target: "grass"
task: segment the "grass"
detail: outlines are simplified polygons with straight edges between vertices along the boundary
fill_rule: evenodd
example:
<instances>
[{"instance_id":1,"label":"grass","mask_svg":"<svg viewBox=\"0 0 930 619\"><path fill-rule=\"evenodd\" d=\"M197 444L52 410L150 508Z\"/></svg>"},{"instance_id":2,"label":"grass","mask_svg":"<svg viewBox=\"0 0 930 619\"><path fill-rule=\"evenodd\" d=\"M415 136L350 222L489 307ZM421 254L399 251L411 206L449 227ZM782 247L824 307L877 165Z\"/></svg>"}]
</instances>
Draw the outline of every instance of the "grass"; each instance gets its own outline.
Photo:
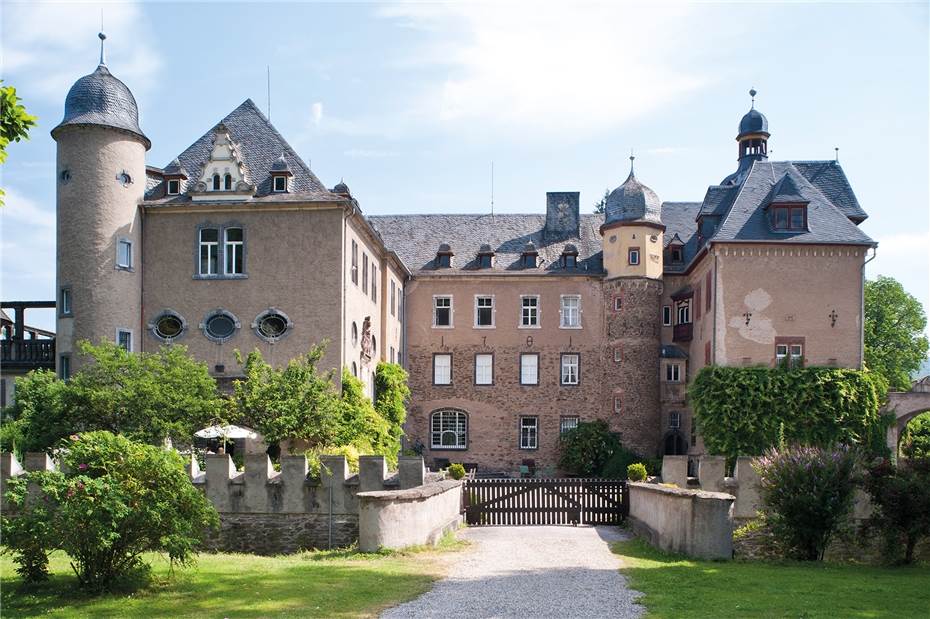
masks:
<instances>
[{"instance_id":1,"label":"grass","mask_svg":"<svg viewBox=\"0 0 930 619\"><path fill-rule=\"evenodd\" d=\"M930 566L878 567L862 565L818 563L729 561L725 562L700 561L662 553L639 539L615 543L612 548L623 560L622 572L629 578L631 587L646 594L639 600L648 609L650 618L730 618L782 617L801 618L925 618L930 616Z\"/></svg>"},{"instance_id":2,"label":"grass","mask_svg":"<svg viewBox=\"0 0 930 619\"><path fill-rule=\"evenodd\" d=\"M348 549L302 553L288 556L264 557L241 554L200 554L195 567L171 571L168 562L159 556L147 556L152 564L152 580L145 588L92 597L79 593L67 556L57 552L51 559L52 578L46 583L25 588L15 573L15 565L7 554L0 558L0 614L6 619L41 615L53 617L317 617L348 618L373 616L381 610L413 598L427 591L444 572L438 553L457 549L465 544L450 537L444 539L437 549L419 548L402 551L365 554Z\"/></svg>"}]
</instances>

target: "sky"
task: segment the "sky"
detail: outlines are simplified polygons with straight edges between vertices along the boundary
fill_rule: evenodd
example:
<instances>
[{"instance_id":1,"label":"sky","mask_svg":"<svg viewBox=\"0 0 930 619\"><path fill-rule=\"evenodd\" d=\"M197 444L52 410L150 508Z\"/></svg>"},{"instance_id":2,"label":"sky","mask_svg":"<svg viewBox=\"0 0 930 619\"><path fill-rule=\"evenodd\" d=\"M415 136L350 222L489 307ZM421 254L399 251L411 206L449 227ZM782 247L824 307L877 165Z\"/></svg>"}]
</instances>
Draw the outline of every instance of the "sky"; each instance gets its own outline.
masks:
<instances>
[{"instance_id":1,"label":"sky","mask_svg":"<svg viewBox=\"0 0 930 619\"><path fill-rule=\"evenodd\" d=\"M61 120L66 93L76 79L93 71L98 63L101 11L107 37L107 67L133 91L140 109L142 128L153 142L146 163L162 167L248 97L267 112L269 66L272 122L329 188L344 178L366 214L490 212L492 191L495 212L544 212L546 191L580 191L583 211L626 179L633 150L637 177L668 201L701 201L707 188L736 169L736 126L750 105L748 89L757 89L756 106L769 118L771 159L815 160L838 158L869 218L861 227L880 244L866 275L891 275L930 308L930 195L928 191L929 75L928 2L627 3L527 2L460 3L26 2L0 1L0 74L40 120L28 141L12 145L0 173L6 204L0 211L0 295L5 300L55 299L55 144L48 132ZM54 328L52 312L37 312L28 322Z\"/></svg>"}]
</instances>

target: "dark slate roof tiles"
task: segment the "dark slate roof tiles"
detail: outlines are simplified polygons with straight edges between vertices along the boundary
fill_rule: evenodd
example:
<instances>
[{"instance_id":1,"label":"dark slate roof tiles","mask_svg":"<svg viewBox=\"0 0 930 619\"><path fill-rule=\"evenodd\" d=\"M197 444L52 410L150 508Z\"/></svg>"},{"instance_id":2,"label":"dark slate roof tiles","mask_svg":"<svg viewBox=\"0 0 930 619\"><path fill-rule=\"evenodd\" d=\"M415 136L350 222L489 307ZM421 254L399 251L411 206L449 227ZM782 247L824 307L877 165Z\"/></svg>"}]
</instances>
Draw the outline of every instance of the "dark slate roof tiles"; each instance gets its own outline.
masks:
<instances>
[{"instance_id":1,"label":"dark slate roof tiles","mask_svg":"<svg viewBox=\"0 0 930 619\"><path fill-rule=\"evenodd\" d=\"M662 206L662 223L666 226L665 237L667 239L678 237L683 244L683 260L681 264L672 264L667 260L664 264L664 270L668 272L677 272L684 271L699 251L696 217L701 208L701 203L695 202L664 202Z\"/></svg>"},{"instance_id":2,"label":"dark slate roof tiles","mask_svg":"<svg viewBox=\"0 0 930 619\"><path fill-rule=\"evenodd\" d=\"M829 160L825 161L796 161L792 162L795 168L812 184L831 200L832 203L854 221L861 222L869 216L861 207L841 166L837 161Z\"/></svg>"}]
</instances>

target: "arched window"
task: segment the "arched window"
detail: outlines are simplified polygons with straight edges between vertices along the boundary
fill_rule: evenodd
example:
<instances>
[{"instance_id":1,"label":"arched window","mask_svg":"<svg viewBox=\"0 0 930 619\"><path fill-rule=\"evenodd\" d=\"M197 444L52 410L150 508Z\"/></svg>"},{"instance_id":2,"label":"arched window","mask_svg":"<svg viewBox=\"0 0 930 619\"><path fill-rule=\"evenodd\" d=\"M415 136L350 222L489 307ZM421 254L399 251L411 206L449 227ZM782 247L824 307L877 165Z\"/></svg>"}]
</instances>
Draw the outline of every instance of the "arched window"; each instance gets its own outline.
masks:
<instances>
[{"instance_id":1,"label":"arched window","mask_svg":"<svg viewBox=\"0 0 930 619\"><path fill-rule=\"evenodd\" d=\"M459 449L463 450L467 448L467 412L456 410L448 409L433 412L431 416L431 449Z\"/></svg>"},{"instance_id":2,"label":"arched window","mask_svg":"<svg viewBox=\"0 0 930 619\"><path fill-rule=\"evenodd\" d=\"M232 179L231 174L227 173L224 178L224 190L228 191L232 190Z\"/></svg>"},{"instance_id":3,"label":"arched window","mask_svg":"<svg viewBox=\"0 0 930 619\"><path fill-rule=\"evenodd\" d=\"M220 176L218 174L214 174L213 176L212 183L212 187L214 191L219 191L221 188L220 180Z\"/></svg>"},{"instance_id":4,"label":"arched window","mask_svg":"<svg viewBox=\"0 0 930 619\"><path fill-rule=\"evenodd\" d=\"M353 377L358 377L358 370L356 362L353 361L351 365L351 370Z\"/></svg>"},{"instance_id":5,"label":"arched window","mask_svg":"<svg viewBox=\"0 0 930 619\"><path fill-rule=\"evenodd\" d=\"M357 346L358 342L358 329L357 325L354 321L351 326L351 341L353 347Z\"/></svg>"}]
</instances>

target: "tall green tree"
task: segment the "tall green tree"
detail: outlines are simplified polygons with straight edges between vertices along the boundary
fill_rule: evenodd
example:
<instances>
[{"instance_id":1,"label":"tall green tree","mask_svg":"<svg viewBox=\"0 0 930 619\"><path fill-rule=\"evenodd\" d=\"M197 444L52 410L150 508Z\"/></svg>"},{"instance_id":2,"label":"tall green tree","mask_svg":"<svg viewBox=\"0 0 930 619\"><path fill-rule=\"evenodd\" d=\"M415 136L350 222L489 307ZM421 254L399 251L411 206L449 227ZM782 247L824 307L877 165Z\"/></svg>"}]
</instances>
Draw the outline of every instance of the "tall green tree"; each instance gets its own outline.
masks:
<instances>
[{"instance_id":1,"label":"tall green tree","mask_svg":"<svg viewBox=\"0 0 930 619\"><path fill-rule=\"evenodd\" d=\"M925 412L912 419L907 425L901 438L900 445L901 452L908 458L915 458L930 459L930 412Z\"/></svg>"},{"instance_id":2,"label":"tall green tree","mask_svg":"<svg viewBox=\"0 0 930 619\"><path fill-rule=\"evenodd\" d=\"M913 296L905 291L902 285L892 277L881 276L865 283L865 322L864 326L865 360L867 368L884 376L892 390L905 391L911 387L911 374L917 371L927 358L929 341L924 333L927 325L926 313L920 302Z\"/></svg>"},{"instance_id":3,"label":"tall green tree","mask_svg":"<svg viewBox=\"0 0 930 619\"><path fill-rule=\"evenodd\" d=\"M594 204L594 213L600 214L605 213L606 208L607 200L610 194L610 189L605 189L603 197Z\"/></svg>"},{"instance_id":4,"label":"tall green tree","mask_svg":"<svg viewBox=\"0 0 930 619\"><path fill-rule=\"evenodd\" d=\"M20 103L21 99L17 96L15 86L0 86L0 164L5 162L7 155L7 146L13 141L17 142L23 139L28 139L29 130L36 125L36 117L28 114L24 106ZM4 192L0 188L0 205L2 205Z\"/></svg>"}]
</instances>

